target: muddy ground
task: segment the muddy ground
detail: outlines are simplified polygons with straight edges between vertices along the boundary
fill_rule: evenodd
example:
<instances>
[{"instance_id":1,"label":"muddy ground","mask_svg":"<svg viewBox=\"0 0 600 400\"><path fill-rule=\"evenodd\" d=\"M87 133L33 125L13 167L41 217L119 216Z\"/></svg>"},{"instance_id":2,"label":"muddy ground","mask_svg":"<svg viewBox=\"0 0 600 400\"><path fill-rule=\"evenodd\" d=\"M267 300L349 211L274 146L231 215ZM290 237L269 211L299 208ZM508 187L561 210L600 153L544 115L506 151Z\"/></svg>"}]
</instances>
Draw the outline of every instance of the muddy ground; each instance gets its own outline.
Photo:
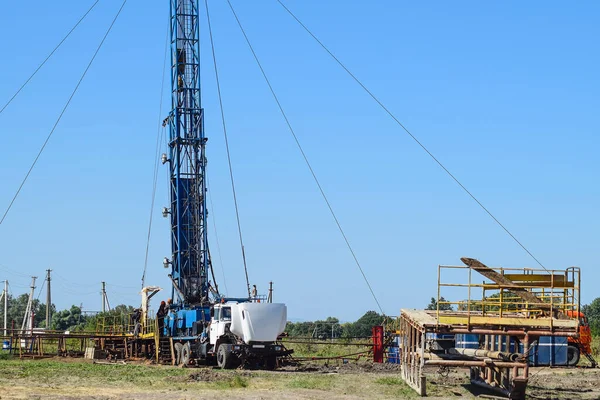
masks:
<instances>
[{"instance_id":1,"label":"muddy ground","mask_svg":"<svg viewBox=\"0 0 600 400\"><path fill-rule=\"evenodd\" d=\"M329 400L352 399L382 399L415 398L417 394L406 386L400 377L398 366L389 364L373 364L368 362L330 365L307 363L297 366L289 366L277 371L250 371L244 370L226 371L210 368L193 368L185 369L172 367L128 364L94 364L81 360L66 362L59 360L47 360L29 361L0 361L0 400L15 399L78 399L93 400L126 399L135 400L182 399L324 399ZM532 400L549 399L600 399L600 369L585 369L532 368L527 397ZM447 375L440 375L435 369L427 370L427 391L430 399L477 398L498 398L496 394L483 391L469 384L467 369L453 369Z\"/></svg>"}]
</instances>

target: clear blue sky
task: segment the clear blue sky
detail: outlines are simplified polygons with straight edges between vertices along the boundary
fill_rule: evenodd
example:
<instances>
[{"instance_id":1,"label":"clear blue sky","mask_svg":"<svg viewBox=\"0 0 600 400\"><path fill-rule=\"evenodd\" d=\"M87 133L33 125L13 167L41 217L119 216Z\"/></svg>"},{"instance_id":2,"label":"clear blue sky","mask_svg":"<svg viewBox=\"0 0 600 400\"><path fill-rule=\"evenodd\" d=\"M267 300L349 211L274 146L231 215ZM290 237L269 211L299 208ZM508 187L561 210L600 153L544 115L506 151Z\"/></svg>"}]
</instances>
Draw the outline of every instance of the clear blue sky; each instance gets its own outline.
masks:
<instances>
[{"instance_id":1,"label":"clear blue sky","mask_svg":"<svg viewBox=\"0 0 600 400\"><path fill-rule=\"evenodd\" d=\"M549 268L582 267L584 303L598 296L599 159L600 57L599 2L517 1L496 2L287 0L288 5L462 182ZM437 264L458 264L461 256L476 257L493 266L535 267L533 260L466 196L290 18L273 0L246 2L233 2L386 313L396 316L402 307L424 307L436 292ZM100 281L107 281L110 302L137 304L145 250L169 1L142 2L130 0L0 231L0 280L9 278L14 295L27 291L29 274L43 277L46 268L55 270L53 299L59 309L81 303L88 310L100 309ZM224 1L210 1L251 282L265 292L269 279L275 282L275 300L287 303L290 319L317 319L332 315L349 321L376 307L307 170ZM0 117L0 209L4 211L121 1L104 0ZM4 103L89 6L93 1L5 3L0 17L0 103ZM222 290L227 285L229 296L243 295L245 287L209 48L203 19L203 82L211 191L226 283L223 279L214 230L210 234L213 260ZM161 167L147 282L170 288L161 259L170 254L168 222L160 216L160 208L167 203L167 176ZM166 95L161 117L166 117L170 103Z\"/></svg>"}]
</instances>

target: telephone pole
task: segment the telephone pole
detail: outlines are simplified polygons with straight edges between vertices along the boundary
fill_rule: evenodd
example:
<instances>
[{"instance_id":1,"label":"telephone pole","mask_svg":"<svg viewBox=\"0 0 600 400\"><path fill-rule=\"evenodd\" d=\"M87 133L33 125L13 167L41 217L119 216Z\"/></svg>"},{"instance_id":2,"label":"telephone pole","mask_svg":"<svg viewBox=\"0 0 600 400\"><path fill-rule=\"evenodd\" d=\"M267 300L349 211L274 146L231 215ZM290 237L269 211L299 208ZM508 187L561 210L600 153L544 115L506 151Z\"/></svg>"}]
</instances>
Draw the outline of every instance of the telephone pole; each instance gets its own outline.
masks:
<instances>
[{"instance_id":1,"label":"telephone pole","mask_svg":"<svg viewBox=\"0 0 600 400\"><path fill-rule=\"evenodd\" d=\"M32 278L31 289L27 304L25 313L21 329L21 330L24 334L26 330L26 327L29 328L33 329L33 322L30 317L32 314L32 304L34 296L35 288L36 288L35 283L37 277L33 276ZM30 322L31 320L31 326L29 327Z\"/></svg>"},{"instance_id":2,"label":"telephone pole","mask_svg":"<svg viewBox=\"0 0 600 400\"><path fill-rule=\"evenodd\" d=\"M47 268L47 275L46 279L47 283L47 288L46 309L46 330L50 329L51 309L51 274L50 276L51 270Z\"/></svg>"},{"instance_id":3,"label":"telephone pole","mask_svg":"<svg viewBox=\"0 0 600 400\"><path fill-rule=\"evenodd\" d=\"M110 311L111 309L110 305L106 291L106 282L103 281L102 284L102 312L106 312L106 310Z\"/></svg>"},{"instance_id":4,"label":"telephone pole","mask_svg":"<svg viewBox=\"0 0 600 400\"><path fill-rule=\"evenodd\" d=\"M8 324L7 326L8 317L7 319L8 305L8 280L4 280L4 289L3 293L4 301L4 317L3 326L4 330L3 334L5 338L7 336L7 332Z\"/></svg>"},{"instance_id":5,"label":"telephone pole","mask_svg":"<svg viewBox=\"0 0 600 400\"><path fill-rule=\"evenodd\" d=\"M102 311L103 313L106 312L106 294L105 285L106 285L104 281L102 281Z\"/></svg>"}]
</instances>

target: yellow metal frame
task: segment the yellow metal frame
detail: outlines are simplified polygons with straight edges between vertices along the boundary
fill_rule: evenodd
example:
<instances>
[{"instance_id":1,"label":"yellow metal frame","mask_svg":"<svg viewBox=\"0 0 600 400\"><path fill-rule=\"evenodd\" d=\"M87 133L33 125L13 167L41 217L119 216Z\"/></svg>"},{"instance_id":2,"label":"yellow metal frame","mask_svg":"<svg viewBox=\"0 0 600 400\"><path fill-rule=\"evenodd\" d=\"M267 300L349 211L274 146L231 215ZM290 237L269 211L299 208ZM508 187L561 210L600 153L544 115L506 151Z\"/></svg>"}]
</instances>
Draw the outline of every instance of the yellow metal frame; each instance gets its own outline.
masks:
<instances>
[{"instance_id":1,"label":"yellow metal frame","mask_svg":"<svg viewBox=\"0 0 600 400\"><path fill-rule=\"evenodd\" d=\"M564 270L547 270L523 268L491 268L513 282L516 286L509 286L483 280L476 283L474 278L473 271L469 266L452 266L438 265L438 285L436 317L439 324L452 324L469 325L493 324L511 326L523 326L531 325L531 319L536 319L535 326L552 328L562 324L559 319L550 317L561 314L566 315L568 311L580 311L580 269L576 267L571 267ZM454 301L444 300L444 291L448 288L466 288L466 299ZM464 270L466 283L446 282L444 273L450 270ZM529 303L514 293L515 288L533 293L544 303L544 308L539 304ZM440 311L440 305L452 305L458 312Z\"/></svg>"},{"instance_id":2,"label":"yellow metal frame","mask_svg":"<svg viewBox=\"0 0 600 400\"><path fill-rule=\"evenodd\" d=\"M134 338L135 325L133 322L133 313L115 315L105 314L100 314L97 316L95 333L104 335L126 337ZM156 319L148 317L143 321L141 321L141 328L136 338L149 339L156 337L157 326ZM147 315L154 315L150 311Z\"/></svg>"}]
</instances>

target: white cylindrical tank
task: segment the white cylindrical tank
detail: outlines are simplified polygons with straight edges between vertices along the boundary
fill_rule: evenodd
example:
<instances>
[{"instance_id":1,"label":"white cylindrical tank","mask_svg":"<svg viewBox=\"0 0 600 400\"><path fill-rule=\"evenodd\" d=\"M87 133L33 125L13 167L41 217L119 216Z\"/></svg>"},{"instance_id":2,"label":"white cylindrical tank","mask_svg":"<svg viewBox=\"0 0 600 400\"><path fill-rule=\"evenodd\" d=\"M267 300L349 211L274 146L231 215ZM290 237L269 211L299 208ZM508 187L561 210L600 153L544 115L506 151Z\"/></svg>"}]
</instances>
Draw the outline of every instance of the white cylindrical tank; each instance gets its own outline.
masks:
<instances>
[{"instance_id":1,"label":"white cylindrical tank","mask_svg":"<svg viewBox=\"0 0 600 400\"><path fill-rule=\"evenodd\" d=\"M231 305L232 315L232 319L230 328L231 332L242 339L244 343L257 342L274 342L280 334L284 332L287 321L287 308L285 304L277 303L239 303Z\"/></svg>"}]
</instances>

